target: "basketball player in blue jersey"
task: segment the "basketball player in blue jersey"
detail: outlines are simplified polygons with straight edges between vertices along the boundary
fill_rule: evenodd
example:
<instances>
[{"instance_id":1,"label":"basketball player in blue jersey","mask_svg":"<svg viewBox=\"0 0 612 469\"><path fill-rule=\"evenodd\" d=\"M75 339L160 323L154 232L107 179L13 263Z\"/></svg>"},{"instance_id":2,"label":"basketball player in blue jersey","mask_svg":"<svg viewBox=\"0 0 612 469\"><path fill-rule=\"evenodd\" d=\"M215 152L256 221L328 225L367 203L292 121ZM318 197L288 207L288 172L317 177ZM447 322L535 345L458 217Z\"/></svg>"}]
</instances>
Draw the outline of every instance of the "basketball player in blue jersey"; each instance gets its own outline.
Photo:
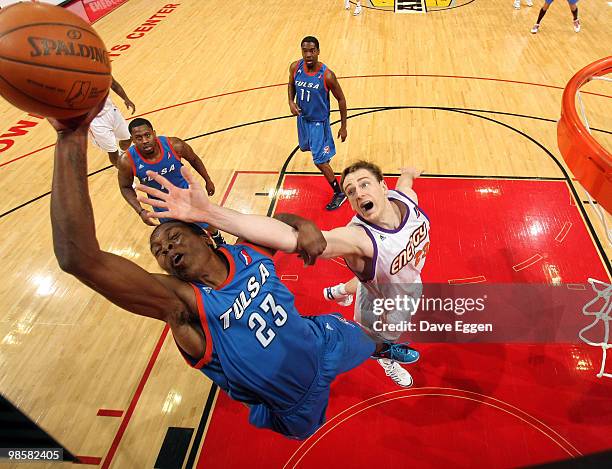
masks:
<instances>
[{"instance_id":1,"label":"basketball player in blue jersey","mask_svg":"<svg viewBox=\"0 0 612 469\"><path fill-rule=\"evenodd\" d=\"M342 191L330 165L330 160L336 153L335 146L330 124L330 109L329 90L338 101L341 119L341 124L338 135L342 142L346 141L347 133L347 112L346 99L335 75L326 65L318 61L319 49L319 42L315 37L307 36L301 41L302 60L291 63L288 87L289 108L293 115L297 116L298 141L301 151L311 151L314 164L323 174L332 188L334 196L325 209L332 210L339 208L346 199L346 195Z\"/></svg>"},{"instance_id":2,"label":"basketball player in blue jersey","mask_svg":"<svg viewBox=\"0 0 612 469\"><path fill-rule=\"evenodd\" d=\"M147 211L139 204L133 186L134 176L143 184L160 189L160 185L145 174L148 170L164 175L176 185L180 187L187 187L187 183L181 175L180 169L183 165L181 160L187 160L204 180L208 194L213 195L215 191L215 187L202 161L189 145L181 139L174 137L157 136L152 124L148 120L141 118L136 118L130 122L128 129L134 144L128 150L121 158L118 164L118 180L121 194L128 203L138 214L144 223L155 227L154 221L146 215ZM223 244L224 240L219 230L203 222L200 226L209 233L217 245ZM169 219L160 219L162 223Z\"/></svg>"},{"instance_id":3,"label":"basketball player in blue jersey","mask_svg":"<svg viewBox=\"0 0 612 469\"><path fill-rule=\"evenodd\" d=\"M326 242L309 246L313 231L309 228L312 222L294 214L278 214L277 217L298 231L298 246L308 246L307 263L312 264L318 254L324 258L343 257L347 265L358 278L347 285L356 295L355 318L377 342L398 342L415 312L408 307L380 307L381 301L401 297L419 298L422 291L421 273L429 250L430 221L418 204L418 196L411 186L421 172L413 168L404 168L394 190L388 189L379 166L366 161L358 161L343 170L341 183L356 214L348 225L323 232ZM168 211L150 214L155 217L166 216L191 222L211 220L222 229L261 244L273 242L291 247L287 252L293 252L292 234L277 230L275 221L266 217L253 223L251 216L221 209L210 203L195 181L185 172L190 188L184 189L172 186L170 182L157 175L153 177L168 189L167 193L152 192L148 187L141 190L159 198L151 201L139 196L140 200ZM412 387L413 379L409 372L392 359L382 358L377 361L389 378L402 387ZM408 358L402 363L415 363L419 358L419 352L406 346ZM349 295L349 291L337 292L338 288L334 286L334 294L325 294L327 299L340 300ZM282 236L289 236L284 242Z\"/></svg>"},{"instance_id":4,"label":"basketball player in blue jersey","mask_svg":"<svg viewBox=\"0 0 612 469\"><path fill-rule=\"evenodd\" d=\"M580 21L578 17L578 8L577 6L578 0L567 0L569 6L573 16L573 26L576 33L580 32L581 28ZM536 34L539 30L540 24L548 9L554 0L545 0L543 6L539 12L537 20L531 31L532 34Z\"/></svg>"},{"instance_id":5,"label":"basketball player in blue jersey","mask_svg":"<svg viewBox=\"0 0 612 469\"><path fill-rule=\"evenodd\" d=\"M94 110L79 122L49 120L57 132L51 202L51 220L55 255L61 268L121 308L136 314L164 321L169 325L178 348L188 364L206 375L234 399L247 404L250 409L249 422L257 427L270 429L291 438L302 439L311 435L324 421L331 383L336 376L360 364L371 355L402 359L406 352L401 346L376 344L356 324L335 315L303 317L296 311L292 295L278 278L271 255L274 249L299 249L296 231L278 220L275 229L283 233L283 243L269 243L267 248L244 241L214 249L208 238L197 226L175 221L159 224L151 234L150 248L158 263L167 275L149 273L130 260L102 250L97 239L87 180L87 135L89 123L98 111ZM256 224L267 217L252 216L247 222ZM163 177L149 171L154 179ZM159 195L164 193L148 187Z\"/></svg>"}]
</instances>

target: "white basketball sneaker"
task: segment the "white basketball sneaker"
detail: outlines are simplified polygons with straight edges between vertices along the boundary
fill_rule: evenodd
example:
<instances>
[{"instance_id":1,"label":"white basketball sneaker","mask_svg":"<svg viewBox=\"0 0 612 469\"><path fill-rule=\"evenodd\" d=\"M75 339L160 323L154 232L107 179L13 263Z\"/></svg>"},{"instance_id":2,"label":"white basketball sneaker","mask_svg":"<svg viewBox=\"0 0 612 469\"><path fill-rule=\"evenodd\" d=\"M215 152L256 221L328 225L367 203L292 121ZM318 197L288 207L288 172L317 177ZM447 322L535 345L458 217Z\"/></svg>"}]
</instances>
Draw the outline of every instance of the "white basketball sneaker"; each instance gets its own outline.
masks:
<instances>
[{"instance_id":1,"label":"white basketball sneaker","mask_svg":"<svg viewBox=\"0 0 612 469\"><path fill-rule=\"evenodd\" d=\"M344 4L344 8L347 10L351 9L350 8L350 2L349 0L345 0Z\"/></svg>"},{"instance_id":2,"label":"white basketball sneaker","mask_svg":"<svg viewBox=\"0 0 612 469\"><path fill-rule=\"evenodd\" d=\"M324 288L323 293L324 298L329 301L335 301L342 306L349 306L353 301L353 294L347 294L344 288L344 284L342 283L331 287Z\"/></svg>"},{"instance_id":3,"label":"white basketball sneaker","mask_svg":"<svg viewBox=\"0 0 612 469\"><path fill-rule=\"evenodd\" d=\"M390 377L396 384L402 387L411 387L413 383L413 379L409 372L402 367L396 362L390 359L385 358L381 358L377 360L384 370L386 375Z\"/></svg>"},{"instance_id":4,"label":"white basketball sneaker","mask_svg":"<svg viewBox=\"0 0 612 469\"><path fill-rule=\"evenodd\" d=\"M520 10L521 5L520 0L514 0L513 7L518 10L519 8Z\"/></svg>"},{"instance_id":5,"label":"white basketball sneaker","mask_svg":"<svg viewBox=\"0 0 612 469\"><path fill-rule=\"evenodd\" d=\"M540 25L539 24L535 24L530 31L532 34L536 34L539 30Z\"/></svg>"},{"instance_id":6,"label":"white basketball sneaker","mask_svg":"<svg viewBox=\"0 0 612 469\"><path fill-rule=\"evenodd\" d=\"M358 4L355 9L353 13L354 17L355 16L359 15L362 11L362 8L360 4Z\"/></svg>"},{"instance_id":7,"label":"white basketball sneaker","mask_svg":"<svg viewBox=\"0 0 612 469\"><path fill-rule=\"evenodd\" d=\"M533 5L533 4L532 0L526 0L525 3L528 7L532 7Z\"/></svg>"},{"instance_id":8,"label":"white basketball sneaker","mask_svg":"<svg viewBox=\"0 0 612 469\"><path fill-rule=\"evenodd\" d=\"M580 32L581 28L580 22L578 18L576 21L575 19L573 23L574 29L574 30L576 33Z\"/></svg>"}]
</instances>

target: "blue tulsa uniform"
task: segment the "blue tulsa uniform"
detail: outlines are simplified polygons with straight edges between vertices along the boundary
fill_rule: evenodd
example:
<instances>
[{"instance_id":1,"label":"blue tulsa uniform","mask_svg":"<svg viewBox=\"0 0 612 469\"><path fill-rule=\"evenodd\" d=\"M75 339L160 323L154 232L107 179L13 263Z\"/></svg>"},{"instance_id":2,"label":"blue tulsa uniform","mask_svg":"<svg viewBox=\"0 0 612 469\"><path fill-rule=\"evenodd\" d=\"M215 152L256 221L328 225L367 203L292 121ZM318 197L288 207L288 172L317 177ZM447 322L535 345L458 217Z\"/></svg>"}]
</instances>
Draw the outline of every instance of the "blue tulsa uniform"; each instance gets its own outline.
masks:
<instances>
[{"instance_id":1,"label":"blue tulsa uniform","mask_svg":"<svg viewBox=\"0 0 612 469\"><path fill-rule=\"evenodd\" d=\"M329 120L330 112L330 105L329 92L325 80L325 74L328 66L321 64L319 70L313 73L309 73L304 66L304 61L300 59L294 74L294 84L296 92L296 102L301 111L297 119L299 147L303 151L311 150L315 164L327 163L336 153L335 146Z\"/></svg>"},{"instance_id":2,"label":"blue tulsa uniform","mask_svg":"<svg viewBox=\"0 0 612 469\"><path fill-rule=\"evenodd\" d=\"M192 284L198 300L200 324L206 338L205 356L198 362L180 350L188 363L195 368L199 369L234 399L250 405L250 423L261 428L268 428L292 438L307 438L323 423L329 395L329 387L335 376L360 364L374 352L375 344L356 324L334 315L326 315L315 317L301 317L295 308L293 295L280 281L276 274L273 260L256 247L246 244L224 245L218 249L230 265L228 279L216 290L200 284Z\"/></svg>"},{"instance_id":3,"label":"blue tulsa uniform","mask_svg":"<svg viewBox=\"0 0 612 469\"><path fill-rule=\"evenodd\" d=\"M174 185L181 188L187 188L189 185L181 173L182 163L180 157L173 148L168 138L160 135L157 139L157 144L160 150L160 155L156 161L146 161L140 154L135 146L131 146L128 151L131 159L132 167L134 176L138 178L141 184L167 192L158 182L147 176L146 171L152 171L161 175L168 179ZM202 228L207 228L209 224L203 223L197 223ZM166 209L153 207L153 211L163 211ZM170 221L170 219L162 218L160 222L165 222Z\"/></svg>"}]
</instances>

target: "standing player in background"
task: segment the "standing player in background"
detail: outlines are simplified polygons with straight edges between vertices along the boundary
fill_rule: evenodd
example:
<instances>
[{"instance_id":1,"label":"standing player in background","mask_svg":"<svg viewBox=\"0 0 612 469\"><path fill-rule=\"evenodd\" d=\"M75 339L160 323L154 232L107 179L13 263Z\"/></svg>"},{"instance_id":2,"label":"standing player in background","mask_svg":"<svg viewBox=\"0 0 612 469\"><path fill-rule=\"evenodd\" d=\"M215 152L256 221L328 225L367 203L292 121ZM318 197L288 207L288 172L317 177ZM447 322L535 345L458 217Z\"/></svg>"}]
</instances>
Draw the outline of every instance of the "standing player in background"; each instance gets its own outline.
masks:
<instances>
[{"instance_id":1,"label":"standing player in background","mask_svg":"<svg viewBox=\"0 0 612 469\"><path fill-rule=\"evenodd\" d=\"M313 252L325 258L342 257L360 281L355 308L355 320L363 326L378 344L391 343L405 348L405 363L415 363L419 358L419 352L398 342L402 333L398 328L411 320L413 312L409 308L378 311L375 305L382 300L399 296L417 298L421 296L421 273L429 248L429 220L417 205L416 194L412 188L413 181L421 172L411 168L403 170L394 191L388 190L379 167L369 162L360 161L344 169L341 182L357 215L349 225L323 232L326 243L320 245L320 250L308 249L307 263L314 264ZM187 189L175 188L163 182L170 192L157 195L162 201L150 201L152 206L165 208L169 212L150 214L155 217L167 216L189 222L212 220L223 230L264 245L275 242L284 252L296 252L293 234L279 229L276 221L263 216L254 224L252 216L213 207L197 185L193 184ZM312 222L296 215L284 213L274 216L297 230L297 246L310 246ZM379 358L378 362L393 381L400 386L409 387L414 383L411 375L392 358ZM148 194L157 194L147 189L142 189Z\"/></svg>"},{"instance_id":2,"label":"standing player in background","mask_svg":"<svg viewBox=\"0 0 612 469\"><path fill-rule=\"evenodd\" d=\"M118 164L118 178L121 194L128 203L138 214L145 224L155 226L154 221L147 217L147 211L139 204L133 185L133 180L136 176L142 184L161 189L161 186L149 177L145 172L150 171L163 175L179 187L187 187L187 183L181 174L182 159L186 159L204 180L208 195L212 196L215 192L215 187L201 159L185 141L175 137L157 136L152 125L147 119L137 118L130 122L128 129L134 144L122 157ZM217 245L226 243L219 230L203 222L200 227L208 232ZM160 219L162 223L170 220Z\"/></svg>"},{"instance_id":3,"label":"standing player in background","mask_svg":"<svg viewBox=\"0 0 612 469\"><path fill-rule=\"evenodd\" d=\"M131 143L131 138L128 129L127 123L120 111L116 108L109 95L106 99L104 106L100 112L91 123L89 132L92 142L99 148L108 153L109 159L112 164L116 167L119 157L119 148L123 151L128 149ZM131 110L133 115L136 109L134 104L129 98L121 85L112 77L111 88L118 96L122 98L126 107Z\"/></svg>"},{"instance_id":4,"label":"standing player in background","mask_svg":"<svg viewBox=\"0 0 612 469\"><path fill-rule=\"evenodd\" d=\"M330 124L330 109L329 90L338 101L341 119L341 124L338 135L342 142L346 141L347 133L347 112L346 99L334 73L324 64L318 61L319 51L319 42L315 37L307 36L301 41L302 60L291 63L288 87L289 106L291 113L297 117L298 140L301 151L311 151L314 164L323 174L333 190L332 200L326 205L326 210L334 210L340 207L346 200L346 196L342 191L333 171L329 162L336 153L335 146Z\"/></svg>"},{"instance_id":5,"label":"standing player in background","mask_svg":"<svg viewBox=\"0 0 612 469\"><path fill-rule=\"evenodd\" d=\"M356 7L353 13L353 15L357 16L358 15L362 12L361 0L357 0L356 3ZM350 9L350 2L349 0L345 0L344 5L345 9L348 10Z\"/></svg>"},{"instance_id":6,"label":"standing player in background","mask_svg":"<svg viewBox=\"0 0 612 469\"><path fill-rule=\"evenodd\" d=\"M578 0L567 0L569 6L573 16L573 24L574 30L577 34L581 30L581 26L580 21L578 17L578 8L577 6ZM548 9L554 0L545 0L543 5L538 15L538 18L534 26L532 28L530 33L535 34L539 31L540 24L542 20Z\"/></svg>"},{"instance_id":7,"label":"standing player in background","mask_svg":"<svg viewBox=\"0 0 612 469\"><path fill-rule=\"evenodd\" d=\"M519 0L514 0L513 7L518 10L521 6L521 1ZM525 3L528 7L532 7L533 5L533 4L532 0L526 0Z\"/></svg>"}]
</instances>

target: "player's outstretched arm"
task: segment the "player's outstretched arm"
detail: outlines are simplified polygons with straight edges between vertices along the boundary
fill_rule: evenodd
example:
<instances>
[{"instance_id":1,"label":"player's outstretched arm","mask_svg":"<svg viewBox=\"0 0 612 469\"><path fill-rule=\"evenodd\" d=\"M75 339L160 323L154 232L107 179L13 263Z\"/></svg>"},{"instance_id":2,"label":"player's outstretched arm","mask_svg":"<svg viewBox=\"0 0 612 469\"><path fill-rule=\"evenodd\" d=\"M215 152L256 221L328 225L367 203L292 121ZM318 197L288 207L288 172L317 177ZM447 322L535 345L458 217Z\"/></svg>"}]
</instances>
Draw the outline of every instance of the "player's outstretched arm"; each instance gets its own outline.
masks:
<instances>
[{"instance_id":1,"label":"player's outstretched arm","mask_svg":"<svg viewBox=\"0 0 612 469\"><path fill-rule=\"evenodd\" d=\"M415 203L418 203L418 197L416 193L412 187L415 179L421 175L423 171L412 167L407 167L405 168L400 168L401 174L396 184L396 190L397 190L405 194L414 200Z\"/></svg>"},{"instance_id":2,"label":"player's outstretched arm","mask_svg":"<svg viewBox=\"0 0 612 469\"><path fill-rule=\"evenodd\" d=\"M298 246L300 246L300 252L306 263L310 265L314 264L314 260L318 255L324 258L345 257L350 258L355 257L360 258L373 256L373 246L371 241L363 229L359 227L353 226L338 227L329 231L325 231L321 233L326 243L322 245L319 240L312 234L311 221L298 215L288 213L276 214L277 218L297 230L298 236ZM304 258L304 252L309 256Z\"/></svg>"},{"instance_id":3,"label":"player's outstretched arm","mask_svg":"<svg viewBox=\"0 0 612 469\"><path fill-rule=\"evenodd\" d=\"M129 260L101 250L96 237L93 213L87 182L87 162L86 155L88 126L98 110L94 110L79 125L72 121L72 126L50 119L51 123L58 132L54 161L51 202L51 217L54 251L61 268L117 305L134 313L170 322L184 314L188 307L179 297L156 278Z\"/></svg>"},{"instance_id":4,"label":"player's outstretched arm","mask_svg":"<svg viewBox=\"0 0 612 469\"><path fill-rule=\"evenodd\" d=\"M241 213L212 203L205 192L188 169L184 167L180 170L190 186L186 189L178 188L161 175L148 171L147 175L152 178L169 191L166 193L153 188L138 184L136 189L156 198L148 198L142 195L138 195L138 200L149 205L163 209L162 211L148 213L148 217L178 219L189 223L200 222L205 222L213 224L219 229L249 241L272 249L287 252L296 252L298 247L296 231L281 221L268 217Z\"/></svg>"}]
</instances>

